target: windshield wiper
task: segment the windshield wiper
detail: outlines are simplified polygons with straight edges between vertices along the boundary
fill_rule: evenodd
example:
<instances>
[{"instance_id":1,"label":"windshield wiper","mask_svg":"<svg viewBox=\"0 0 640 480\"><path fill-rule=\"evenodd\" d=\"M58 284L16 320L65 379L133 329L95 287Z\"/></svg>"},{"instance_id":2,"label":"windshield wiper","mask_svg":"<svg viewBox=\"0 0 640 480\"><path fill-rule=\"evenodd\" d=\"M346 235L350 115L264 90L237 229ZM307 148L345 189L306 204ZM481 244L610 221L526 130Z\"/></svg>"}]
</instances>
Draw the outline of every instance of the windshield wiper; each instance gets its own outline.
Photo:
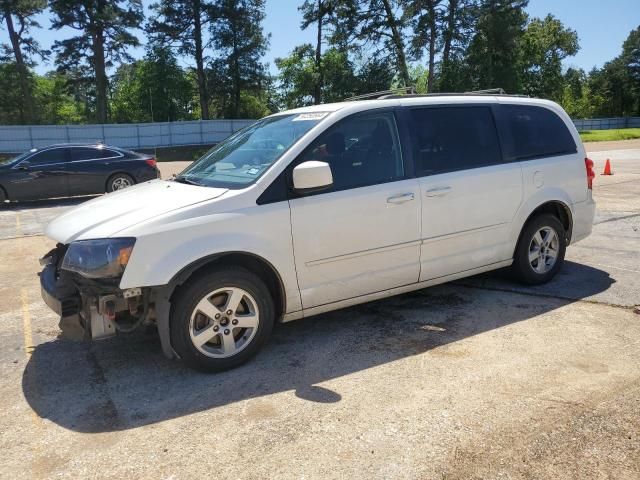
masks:
<instances>
[{"instance_id":1,"label":"windshield wiper","mask_svg":"<svg viewBox=\"0 0 640 480\"><path fill-rule=\"evenodd\" d=\"M184 176L175 176L174 181L181 183L194 185L197 186L203 186L203 184L194 181Z\"/></svg>"}]
</instances>

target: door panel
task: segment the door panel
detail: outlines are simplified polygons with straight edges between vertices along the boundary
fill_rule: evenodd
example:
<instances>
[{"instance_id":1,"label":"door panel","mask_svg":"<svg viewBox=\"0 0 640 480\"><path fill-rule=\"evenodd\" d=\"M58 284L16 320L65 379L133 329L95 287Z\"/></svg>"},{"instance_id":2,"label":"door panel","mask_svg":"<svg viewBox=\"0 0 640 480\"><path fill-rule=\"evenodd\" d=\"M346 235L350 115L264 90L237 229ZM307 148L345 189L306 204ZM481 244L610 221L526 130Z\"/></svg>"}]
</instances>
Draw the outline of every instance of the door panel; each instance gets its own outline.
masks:
<instances>
[{"instance_id":1,"label":"door panel","mask_svg":"<svg viewBox=\"0 0 640 480\"><path fill-rule=\"evenodd\" d=\"M511 258L513 246L509 245L510 225L522 201L522 172L519 163L504 163L493 114L493 106L474 104L423 107L411 109L415 145L416 173L419 177L422 207L421 281L440 277L483 266Z\"/></svg>"},{"instance_id":2,"label":"door panel","mask_svg":"<svg viewBox=\"0 0 640 480\"><path fill-rule=\"evenodd\" d=\"M310 145L290 167L304 161L314 160L327 162L332 169L333 186L324 192L290 200L292 229L296 267L303 308L308 308L417 282L419 274L420 224L420 202L418 179L404 179L404 164L393 111L386 109L347 117L324 132Z\"/></svg>"},{"instance_id":3,"label":"door panel","mask_svg":"<svg viewBox=\"0 0 640 480\"><path fill-rule=\"evenodd\" d=\"M26 159L13 167L8 174L9 178L6 185L10 199L17 200L30 200L55 197L63 197L69 194L67 177L66 162L68 153L66 148L55 148L41 151Z\"/></svg>"},{"instance_id":4,"label":"door panel","mask_svg":"<svg viewBox=\"0 0 640 480\"><path fill-rule=\"evenodd\" d=\"M121 155L116 152L111 153L111 150L93 147L71 147L71 161L69 165L69 188L72 195L83 195L101 193L106 192L106 182L112 170L114 170L112 163L120 159Z\"/></svg>"},{"instance_id":5,"label":"door panel","mask_svg":"<svg viewBox=\"0 0 640 480\"><path fill-rule=\"evenodd\" d=\"M522 201L522 174L520 164L514 163L448 173L420 178L420 187L422 194L422 216L421 281L448 275L508 259L513 254L509 239L510 225Z\"/></svg>"},{"instance_id":6,"label":"door panel","mask_svg":"<svg viewBox=\"0 0 640 480\"><path fill-rule=\"evenodd\" d=\"M417 282L419 274L420 241L419 192L417 179L400 181L290 200L295 259L303 309ZM398 202L399 197L406 201Z\"/></svg>"}]
</instances>

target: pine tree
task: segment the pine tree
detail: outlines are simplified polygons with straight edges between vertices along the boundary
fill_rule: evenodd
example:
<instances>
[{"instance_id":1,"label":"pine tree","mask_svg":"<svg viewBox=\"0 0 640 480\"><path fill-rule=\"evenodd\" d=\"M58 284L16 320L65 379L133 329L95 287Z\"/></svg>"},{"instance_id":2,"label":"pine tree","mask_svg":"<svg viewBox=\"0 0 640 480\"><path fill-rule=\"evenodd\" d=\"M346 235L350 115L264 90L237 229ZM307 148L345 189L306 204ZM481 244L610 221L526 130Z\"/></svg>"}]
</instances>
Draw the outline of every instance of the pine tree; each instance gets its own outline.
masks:
<instances>
[{"instance_id":1,"label":"pine tree","mask_svg":"<svg viewBox=\"0 0 640 480\"><path fill-rule=\"evenodd\" d=\"M211 1L203 0L161 0L150 7L155 13L149 22L146 29L153 42L175 46L180 54L186 55L194 59L196 66L196 72L201 119L210 119L209 104L210 100L209 96L205 66L207 59L205 53L205 43L204 35L212 20L214 5Z\"/></svg>"},{"instance_id":2,"label":"pine tree","mask_svg":"<svg viewBox=\"0 0 640 480\"><path fill-rule=\"evenodd\" d=\"M49 52L41 48L37 41L30 34L30 29L41 27L34 18L46 8L46 0L0 0L0 13L3 18L9 35L10 45L2 44L2 56L6 58L13 57L15 61L19 84L22 97L20 112L20 123L33 123L35 119L35 114L32 82L30 76L29 67L33 56L37 55L44 59L48 56Z\"/></svg>"},{"instance_id":3,"label":"pine tree","mask_svg":"<svg viewBox=\"0 0 640 480\"><path fill-rule=\"evenodd\" d=\"M60 71L66 72L76 68L91 72L91 76L95 79L95 115L97 123L106 123L108 117L107 104L108 78L106 69L116 63L133 60L127 52L128 47L140 45L138 39L130 30L138 27L144 18L141 0L103 0L93 1L51 0L50 8L54 16L52 20L52 28L57 30L67 26L80 32L77 36L55 42L53 48L57 55L56 61Z\"/></svg>"},{"instance_id":4,"label":"pine tree","mask_svg":"<svg viewBox=\"0 0 640 480\"><path fill-rule=\"evenodd\" d=\"M218 56L217 60L214 64L218 72L223 72L229 80L229 97L224 109L231 118L239 118L241 105L241 97L243 90L249 90L258 91L263 89L267 79L266 67L261 61L268 47L269 37L263 33L262 23L265 16L265 0L220 0L215 9L216 21L211 23L211 42Z\"/></svg>"}]
</instances>

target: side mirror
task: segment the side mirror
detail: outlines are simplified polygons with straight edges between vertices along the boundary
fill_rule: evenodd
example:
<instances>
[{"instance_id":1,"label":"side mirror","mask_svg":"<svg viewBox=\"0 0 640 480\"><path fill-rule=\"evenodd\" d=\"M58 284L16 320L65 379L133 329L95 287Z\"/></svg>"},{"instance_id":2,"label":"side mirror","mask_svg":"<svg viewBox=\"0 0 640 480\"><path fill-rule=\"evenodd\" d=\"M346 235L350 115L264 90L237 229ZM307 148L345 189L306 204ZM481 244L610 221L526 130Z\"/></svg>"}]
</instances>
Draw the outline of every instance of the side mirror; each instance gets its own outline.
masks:
<instances>
[{"instance_id":1,"label":"side mirror","mask_svg":"<svg viewBox=\"0 0 640 480\"><path fill-rule=\"evenodd\" d=\"M296 191L300 193L307 193L327 188L333 184L333 179L331 169L328 163L320 161L307 161L300 164L293 169L293 186Z\"/></svg>"},{"instance_id":2,"label":"side mirror","mask_svg":"<svg viewBox=\"0 0 640 480\"><path fill-rule=\"evenodd\" d=\"M29 161L25 160L18 165L18 169L21 170L30 170L31 167L31 163Z\"/></svg>"}]
</instances>

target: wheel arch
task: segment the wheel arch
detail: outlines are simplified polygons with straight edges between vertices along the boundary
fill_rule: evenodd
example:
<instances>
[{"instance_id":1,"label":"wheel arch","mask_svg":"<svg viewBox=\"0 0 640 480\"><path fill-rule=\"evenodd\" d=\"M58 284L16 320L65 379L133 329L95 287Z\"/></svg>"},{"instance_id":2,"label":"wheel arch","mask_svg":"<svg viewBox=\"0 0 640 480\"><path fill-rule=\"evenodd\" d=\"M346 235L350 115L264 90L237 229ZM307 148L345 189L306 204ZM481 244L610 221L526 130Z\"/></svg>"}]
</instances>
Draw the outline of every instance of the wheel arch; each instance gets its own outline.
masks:
<instances>
[{"instance_id":1,"label":"wheel arch","mask_svg":"<svg viewBox=\"0 0 640 480\"><path fill-rule=\"evenodd\" d=\"M572 236L573 224L573 216L570 207L564 202L560 200L549 200L540 204L531 211L522 224L518 236L517 241L514 247L514 253L520 241L523 232L527 224L536 216L542 214L550 214L556 216L560 221L565 229L566 239L566 244L568 245Z\"/></svg>"},{"instance_id":2,"label":"wheel arch","mask_svg":"<svg viewBox=\"0 0 640 480\"><path fill-rule=\"evenodd\" d=\"M231 267L235 266L244 268L259 276L264 282L272 296L275 306L277 317L283 315L286 310L286 299L284 283L280 275L276 269L269 261L258 255L251 253L239 251L231 251L229 252L217 253L202 258L191 263L178 272L171 280L168 284L170 299L175 294L184 283L194 276L204 271L217 267L229 266Z\"/></svg>"}]
</instances>

